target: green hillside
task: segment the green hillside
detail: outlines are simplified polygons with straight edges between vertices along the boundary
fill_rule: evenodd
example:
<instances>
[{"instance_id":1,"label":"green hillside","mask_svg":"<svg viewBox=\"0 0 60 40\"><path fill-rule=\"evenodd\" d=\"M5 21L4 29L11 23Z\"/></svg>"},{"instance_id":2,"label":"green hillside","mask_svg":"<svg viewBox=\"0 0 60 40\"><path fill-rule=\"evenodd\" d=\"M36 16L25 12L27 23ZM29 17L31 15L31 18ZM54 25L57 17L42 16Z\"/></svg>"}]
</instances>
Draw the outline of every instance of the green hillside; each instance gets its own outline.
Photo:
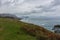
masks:
<instances>
[{"instance_id":1,"label":"green hillside","mask_svg":"<svg viewBox=\"0 0 60 40\"><path fill-rule=\"evenodd\" d=\"M0 18L0 40L51 40L51 39L53 40L57 40L56 35L53 33L39 26L31 24L25 23L15 19L4 18Z\"/></svg>"},{"instance_id":2,"label":"green hillside","mask_svg":"<svg viewBox=\"0 0 60 40\"><path fill-rule=\"evenodd\" d=\"M4 18L0 18L0 40L36 40L35 37L33 37L27 34L19 28L23 27L21 26L24 24L16 20Z\"/></svg>"}]
</instances>

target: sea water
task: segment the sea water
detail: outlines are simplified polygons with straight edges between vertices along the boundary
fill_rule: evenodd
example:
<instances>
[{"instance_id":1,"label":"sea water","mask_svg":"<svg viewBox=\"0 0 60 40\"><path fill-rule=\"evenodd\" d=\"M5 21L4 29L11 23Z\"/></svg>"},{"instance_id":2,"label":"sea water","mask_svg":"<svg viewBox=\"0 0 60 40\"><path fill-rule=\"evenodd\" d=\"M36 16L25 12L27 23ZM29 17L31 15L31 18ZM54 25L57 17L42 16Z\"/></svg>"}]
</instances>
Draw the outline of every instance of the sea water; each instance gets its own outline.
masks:
<instances>
[{"instance_id":1,"label":"sea water","mask_svg":"<svg viewBox=\"0 0 60 40\"><path fill-rule=\"evenodd\" d=\"M55 26L53 25L59 25L60 24L60 20L56 19L45 20L43 19L32 18L29 18L25 19L20 20L24 22L30 23L41 26L51 31L54 31L51 29Z\"/></svg>"}]
</instances>

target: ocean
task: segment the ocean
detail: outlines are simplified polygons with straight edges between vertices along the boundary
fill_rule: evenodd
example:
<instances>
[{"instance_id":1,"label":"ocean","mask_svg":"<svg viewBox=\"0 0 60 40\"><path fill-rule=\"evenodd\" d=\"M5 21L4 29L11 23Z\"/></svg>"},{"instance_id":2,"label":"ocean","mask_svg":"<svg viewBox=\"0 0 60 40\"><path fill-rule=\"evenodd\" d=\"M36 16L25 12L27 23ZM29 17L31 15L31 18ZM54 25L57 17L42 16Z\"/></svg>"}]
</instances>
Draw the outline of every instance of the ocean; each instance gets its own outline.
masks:
<instances>
[{"instance_id":1,"label":"ocean","mask_svg":"<svg viewBox=\"0 0 60 40\"><path fill-rule=\"evenodd\" d=\"M54 31L54 30L51 29L55 26L53 25L60 25L60 20L58 19L50 19L48 20L44 19L46 20L42 19L32 18L25 18L21 20L21 21L25 22L30 23L41 26L47 29L47 30Z\"/></svg>"}]
</instances>

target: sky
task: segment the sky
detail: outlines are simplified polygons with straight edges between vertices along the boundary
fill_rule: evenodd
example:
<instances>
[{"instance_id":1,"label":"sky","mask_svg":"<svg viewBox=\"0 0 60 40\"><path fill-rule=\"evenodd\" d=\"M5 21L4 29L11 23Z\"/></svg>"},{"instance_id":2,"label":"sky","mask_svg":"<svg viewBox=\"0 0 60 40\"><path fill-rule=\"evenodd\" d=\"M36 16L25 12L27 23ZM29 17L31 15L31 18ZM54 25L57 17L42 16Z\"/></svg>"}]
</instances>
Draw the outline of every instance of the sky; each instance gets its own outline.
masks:
<instances>
[{"instance_id":1,"label":"sky","mask_svg":"<svg viewBox=\"0 0 60 40\"><path fill-rule=\"evenodd\" d=\"M21 15L34 16L41 16L54 17L60 17L60 0L0 0L0 13L9 13L19 15L17 16Z\"/></svg>"}]
</instances>

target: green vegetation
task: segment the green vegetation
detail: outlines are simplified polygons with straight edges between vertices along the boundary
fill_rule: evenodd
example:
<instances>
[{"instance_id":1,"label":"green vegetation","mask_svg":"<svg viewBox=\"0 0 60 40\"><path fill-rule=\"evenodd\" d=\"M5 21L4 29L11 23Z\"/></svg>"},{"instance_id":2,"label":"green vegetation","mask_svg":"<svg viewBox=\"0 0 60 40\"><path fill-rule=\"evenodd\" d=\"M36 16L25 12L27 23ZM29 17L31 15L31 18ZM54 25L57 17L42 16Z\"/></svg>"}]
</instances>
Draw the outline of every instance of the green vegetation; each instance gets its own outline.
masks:
<instances>
[{"instance_id":1,"label":"green vegetation","mask_svg":"<svg viewBox=\"0 0 60 40\"><path fill-rule=\"evenodd\" d=\"M36 38L27 34L25 33L27 32L22 31L20 28L22 27L23 23L16 20L5 18L0 18L0 40L36 40Z\"/></svg>"},{"instance_id":2,"label":"green vegetation","mask_svg":"<svg viewBox=\"0 0 60 40\"><path fill-rule=\"evenodd\" d=\"M39 26L32 24L25 23L15 19L4 18L0 18L0 40L56 40L60 38L59 34L58 36L56 35L55 34L55 33L50 32L50 31L43 28Z\"/></svg>"}]
</instances>

